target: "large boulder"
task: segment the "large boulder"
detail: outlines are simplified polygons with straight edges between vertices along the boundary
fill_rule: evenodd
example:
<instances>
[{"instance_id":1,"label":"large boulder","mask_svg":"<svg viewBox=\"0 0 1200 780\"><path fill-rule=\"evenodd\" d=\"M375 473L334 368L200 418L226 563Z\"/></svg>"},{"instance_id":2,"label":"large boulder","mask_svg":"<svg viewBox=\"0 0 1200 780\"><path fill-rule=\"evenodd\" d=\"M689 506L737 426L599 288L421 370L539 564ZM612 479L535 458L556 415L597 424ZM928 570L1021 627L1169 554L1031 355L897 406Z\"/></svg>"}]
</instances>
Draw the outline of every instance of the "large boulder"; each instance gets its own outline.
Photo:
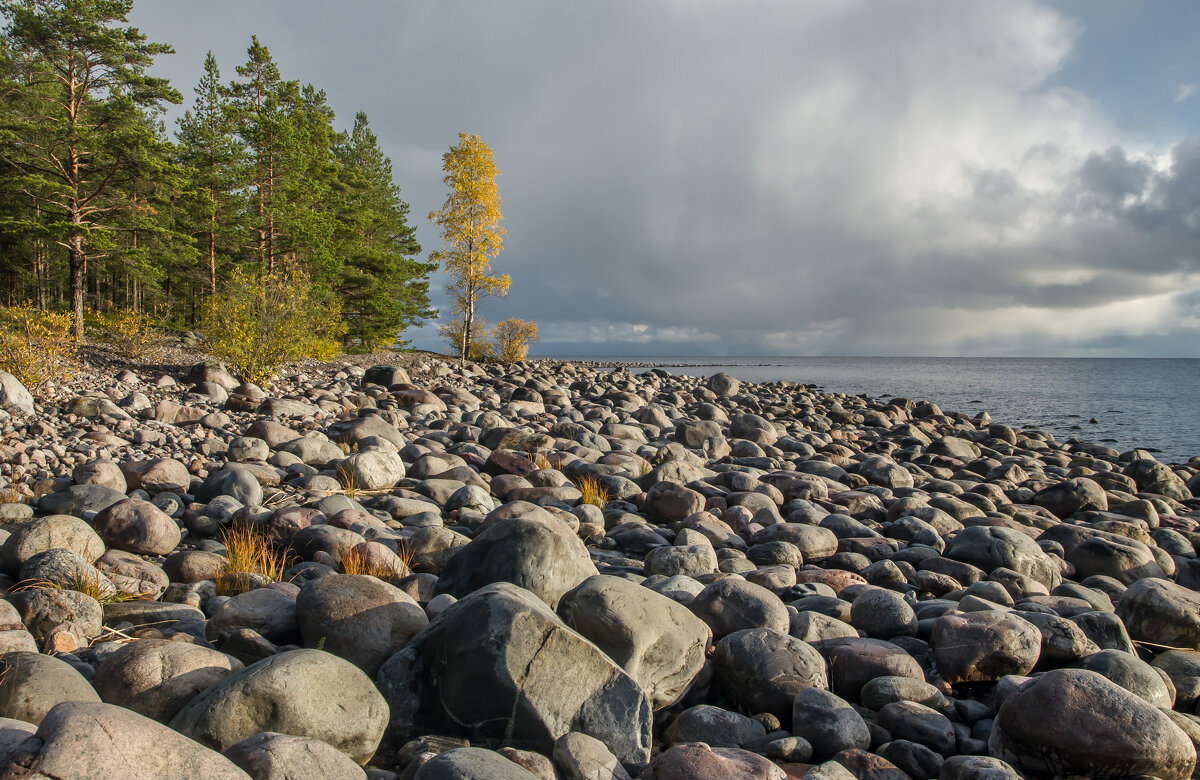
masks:
<instances>
[{"instance_id":1,"label":"large boulder","mask_svg":"<svg viewBox=\"0 0 1200 780\"><path fill-rule=\"evenodd\" d=\"M391 709L390 732L398 743L418 734L432 733L467 736L474 744L515 746L549 754L557 738L574 730L602 740L624 764L643 765L649 760L652 722L650 699L637 682L595 646L563 623L536 594L502 581L477 590L446 609L403 649L383 664L376 680Z\"/></svg>"},{"instance_id":2,"label":"large boulder","mask_svg":"<svg viewBox=\"0 0 1200 780\"><path fill-rule=\"evenodd\" d=\"M7 372L0 371L0 408L12 411L17 411L29 415L34 415L34 400L31 394L15 376Z\"/></svg>"},{"instance_id":3,"label":"large boulder","mask_svg":"<svg viewBox=\"0 0 1200 780\"><path fill-rule=\"evenodd\" d=\"M53 707L65 701L81 701L100 702L100 697L84 677L67 662L51 656L28 651L5 653L0 659L0 716L24 721L36 725L40 724Z\"/></svg>"},{"instance_id":4,"label":"large boulder","mask_svg":"<svg viewBox=\"0 0 1200 780\"><path fill-rule=\"evenodd\" d=\"M956 533L947 546L943 556L947 558L976 566L988 573L998 568L1007 568L1029 577L1049 588L1056 587L1061 581L1061 576L1056 565L1034 540L1022 532L1008 527L979 525L968 527Z\"/></svg>"},{"instance_id":5,"label":"large boulder","mask_svg":"<svg viewBox=\"0 0 1200 780\"><path fill-rule=\"evenodd\" d=\"M1037 627L1014 614L990 611L941 616L933 621L930 642L939 673L943 680L951 684L995 681L1006 675L1024 675L1035 667L1041 651L1042 636Z\"/></svg>"},{"instance_id":6,"label":"large boulder","mask_svg":"<svg viewBox=\"0 0 1200 780\"><path fill-rule=\"evenodd\" d=\"M1190 777L1196 765L1196 750L1187 735L1159 709L1093 671L1060 668L1046 673L1007 696L998 713L989 739L989 752L1030 777L1086 776L1100 780L1146 774L1164 780L1184 780Z\"/></svg>"},{"instance_id":7,"label":"large boulder","mask_svg":"<svg viewBox=\"0 0 1200 780\"><path fill-rule=\"evenodd\" d=\"M810 644L768 627L742 630L728 635L717 644L712 658L714 677L727 694L747 712L770 712L785 722L791 714L793 701L799 692L809 687L828 688L824 659Z\"/></svg>"},{"instance_id":8,"label":"large boulder","mask_svg":"<svg viewBox=\"0 0 1200 780\"><path fill-rule=\"evenodd\" d=\"M524 768L497 752L477 747L459 747L439 754L422 764L413 776L413 780L487 780L535 780L536 776Z\"/></svg>"},{"instance_id":9,"label":"large boulder","mask_svg":"<svg viewBox=\"0 0 1200 780\"><path fill-rule=\"evenodd\" d=\"M688 604L688 608L709 626L716 641L735 631L753 628L769 628L784 634L788 632L790 619L789 614L780 599L768 589L740 578L730 577L710 583Z\"/></svg>"},{"instance_id":10,"label":"large boulder","mask_svg":"<svg viewBox=\"0 0 1200 780\"><path fill-rule=\"evenodd\" d=\"M108 546L136 554L156 556L170 554L181 542L181 530L175 521L151 502L130 498L107 507L96 516L92 526Z\"/></svg>"},{"instance_id":11,"label":"large boulder","mask_svg":"<svg viewBox=\"0 0 1200 780\"><path fill-rule=\"evenodd\" d=\"M352 485L357 489L365 489L369 490L390 488L405 477L405 466L398 453L381 447L354 453L344 460L338 469L347 485Z\"/></svg>"},{"instance_id":12,"label":"large boulder","mask_svg":"<svg viewBox=\"0 0 1200 780\"><path fill-rule=\"evenodd\" d=\"M1099 483L1088 478L1078 477L1063 481L1045 488L1033 496L1033 503L1048 510L1057 517L1065 519L1083 511L1090 510L1108 511L1108 503L1106 493Z\"/></svg>"},{"instance_id":13,"label":"large boulder","mask_svg":"<svg viewBox=\"0 0 1200 780\"><path fill-rule=\"evenodd\" d=\"M170 727L204 744L221 751L262 731L271 731L320 739L345 753L362 766L373 756L382 738L388 719L387 704L369 678L354 665L329 653L313 649L302 649L277 654L256 663L210 687L186 705L171 721Z\"/></svg>"},{"instance_id":14,"label":"large boulder","mask_svg":"<svg viewBox=\"0 0 1200 780\"><path fill-rule=\"evenodd\" d=\"M1164 579L1147 578L1134 583L1125 591L1116 604L1116 613L1124 623L1132 639L1179 648L1200 650L1200 593Z\"/></svg>"},{"instance_id":15,"label":"large boulder","mask_svg":"<svg viewBox=\"0 0 1200 780\"><path fill-rule=\"evenodd\" d=\"M60 548L73 550L87 563L94 563L105 551L104 543L88 523L79 518L68 515L50 515L32 520L27 524L13 530L0 549L0 561L7 572L16 575L24 563L34 556L52 549Z\"/></svg>"},{"instance_id":16,"label":"large boulder","mask_svg":"<svg viewBox=\"0 0 1200 780\"><path fill-rule=\"evenodd\" d=\"M786 780L789 776L784 770L763 756L737 748L715 748L703 743L688 743L674 746L658 755L646 770L640 776L641 780L735 780Z\"/></svg>"},{"instance_id":17,"label":"large boulder","mask_svg":"<svg viewBox=\"0 0 1200 780\"><path fill-rule=\"evenodd\" d=\"M365 771L345 754L324 742L312 738L269 732L261 732L224 750L225 756L257 780L363 780L367 777Z\"/></svg>"},{"instance_id":18,"label":"large boulder","mask_svg":"<svg viewBox=\"0 0 1200 780\"><path fill-rule=\"evenodd\" d=\"M362 575L333 574L312 580L303 586L296 600L300 629L306 646L322 648L351 662L373 677L384 661L400 649L428 624L428 618L416 601L405 592L372 576Z\"/></svg>"},{"instance_id":19,"label":"large boulder","mask_svg":"<svg viewBox=\"0 0 1200 780\"><path fill-rule=\"evenodd\" d=\"M241 663L220 652L194 644L157 639L144 639L127 644L105 657L93 678L96 690L105 702L127 708L159 722L166 723L188 702L198 694L242 668Z\"/></svg>"},{"instance_id":20,"label":"large boulder","mask_svg":"<svg viewBox=\"0 0 1200 780\"><path fill-rule=\"evenodd\" d=\"M568 526L556 520L547 520L535 517L514 517L499 521L482 532L447 561L438 580L436 593L446 593L461 598L482 587L499 582L508 582L534 593L553 609L564 594L598 572L581 540Z\"/></svg>"},{"instance_id":21,"label":"large boulder","mask_svg":"<svg viewBox=\"0 0 1200 780\"><path fill-rule=\"evenodd\" d=\"M128 780L158 780L162 778L211 778L215 780L249 780L249 776L221 755L154 721L124 708L97 702L71 701L56 705L41 722L35 735L17 747L4 764L4 776L34 780L54 778L122 778Z\"/></svg>"},{"instance_id":22,"label":"large boulder","mask_svg":"<svg viewBox=\"0 0 1200 780\"><path fill-rule=\"evenodd\" d=\"M558 612L566 624L599 647L644 689L656 710L671 705L682 695L703 667L711 633L707 625L682 605L667 597L622 578L598 574L563 596Z\"/></svg>"}]
</instances>

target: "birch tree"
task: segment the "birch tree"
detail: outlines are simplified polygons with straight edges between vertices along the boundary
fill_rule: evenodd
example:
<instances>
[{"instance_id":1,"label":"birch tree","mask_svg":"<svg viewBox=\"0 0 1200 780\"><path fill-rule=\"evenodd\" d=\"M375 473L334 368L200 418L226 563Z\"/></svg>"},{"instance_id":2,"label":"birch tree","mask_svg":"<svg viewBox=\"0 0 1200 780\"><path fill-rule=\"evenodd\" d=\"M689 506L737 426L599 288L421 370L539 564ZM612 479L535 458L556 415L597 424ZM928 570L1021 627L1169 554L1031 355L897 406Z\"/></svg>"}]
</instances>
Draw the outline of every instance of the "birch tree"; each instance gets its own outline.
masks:
<instances>
[{"instance_id":1,"label":"birch tree","mask_svg":"<svg viewBox=\"0 0 1200 780\"><path fill-rule=\"evenodd\" d=\"M502 225L501 201L496 183L499 174L491 149L478 135L458 133L459 142L443 155L444 182L450 190L443 207L428 216L442 231L444 247L430 256L432 261L441 263L450 280L446 288L452 299L452 310L460 319L460 362L465 363L470 352L474 322L480 299L486 296L504 296L511 283L510 276L492 273L491 262L502 250L505 231Z\"/></svg>"}]
</instances>

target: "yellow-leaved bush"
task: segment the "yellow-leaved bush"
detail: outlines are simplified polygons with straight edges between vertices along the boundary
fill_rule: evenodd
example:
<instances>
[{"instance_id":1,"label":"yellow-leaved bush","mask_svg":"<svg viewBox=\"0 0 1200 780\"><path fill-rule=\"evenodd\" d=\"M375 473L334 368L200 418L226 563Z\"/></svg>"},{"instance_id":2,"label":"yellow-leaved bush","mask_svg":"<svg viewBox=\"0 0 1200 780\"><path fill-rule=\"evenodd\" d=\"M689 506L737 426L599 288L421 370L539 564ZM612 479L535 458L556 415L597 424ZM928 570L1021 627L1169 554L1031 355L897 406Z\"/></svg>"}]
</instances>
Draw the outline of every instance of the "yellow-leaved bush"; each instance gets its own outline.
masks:
<instances>
[{"instance_id":1,"label":"yellow-leaved bush","mask_svg":"<svg viewBox=\"0 0 1200 780\"><path fill-rule=\"evenodd\" d=\"M497 360L503 363L510 363L524 360L528 354L530 344L537 341L538 335L537 323L517 318L511 318L497 324L494 328L492 338L495 355Z\"/></svg>"},{"instance_id":2,"label":"yellow-leaved bush","mask_svg":"<svg viewBox=\"0 0 1200 780\"><path fill-rule=\"evenodd\" d=\"M0 307L0 369L14 375L34 396L41 396L52 382L64 383L74 377L80 368L78 346L74 337L72 317L69 313L42 311L27 302L14 307Z\"/></svg>"},{"instance_id":3,"label":"yellow-leaved bush","mask_svg":"<svg viewBox=\"0 0 1200 780\"><path fill-rule=\"evenodd\" d=\"M230 369L244 380L262 386L269 386L277 369L285 363L306 358L328 359L339 353L338 340L346 329L340 317L340 306L334 298L314 285L308 273L292 260L279 263L272 273L262 273L252 267L238 267L233 270L224 286L213 299L205 312L202 328L210 352L227 363Z\"/></svg>"},{"instance_id":4,"label":"yellow-leaved bush","mask_svg":"<svg viewBox=\"0 0 1200 780\"><path fill-rule=\"evenodd\" d=\"M128 308L112 310L107 312L92 312L90 316L97 339L106 344L123 357L135 361L151 361L160 359L163 354L163 334L152 317L145 312Z\"/></svg>"}]
</instances>

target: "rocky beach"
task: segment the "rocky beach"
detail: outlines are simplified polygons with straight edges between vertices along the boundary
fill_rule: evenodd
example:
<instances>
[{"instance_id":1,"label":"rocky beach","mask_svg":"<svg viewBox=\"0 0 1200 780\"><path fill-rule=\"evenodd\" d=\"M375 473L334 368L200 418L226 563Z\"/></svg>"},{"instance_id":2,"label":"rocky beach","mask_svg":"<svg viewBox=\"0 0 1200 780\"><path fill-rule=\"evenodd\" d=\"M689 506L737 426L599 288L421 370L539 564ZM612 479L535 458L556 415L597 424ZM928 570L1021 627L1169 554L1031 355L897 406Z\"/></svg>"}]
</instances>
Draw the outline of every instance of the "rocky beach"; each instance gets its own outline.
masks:
<instances>
[{"instance_id":1,"label":"rocky beach","mask_svg":"<svg viewBox=\"0 0 1200 780\"><path fill-rule=\"evenodd\" d=\"M789 382L751 383L557 361L461 365L431 353L390 353L288 365L269 389L247 384L202 356L175 349L169 363L147 366L93 356L88 370L37 403L10 375L0 373L0 778L415 778L419 780L613 780L1131 778L1196 778L1200 715L1200 459L1165 464L1145 450L1121 451L940 408L934 399L856 397Z\"/></svg>"}]
</instances>

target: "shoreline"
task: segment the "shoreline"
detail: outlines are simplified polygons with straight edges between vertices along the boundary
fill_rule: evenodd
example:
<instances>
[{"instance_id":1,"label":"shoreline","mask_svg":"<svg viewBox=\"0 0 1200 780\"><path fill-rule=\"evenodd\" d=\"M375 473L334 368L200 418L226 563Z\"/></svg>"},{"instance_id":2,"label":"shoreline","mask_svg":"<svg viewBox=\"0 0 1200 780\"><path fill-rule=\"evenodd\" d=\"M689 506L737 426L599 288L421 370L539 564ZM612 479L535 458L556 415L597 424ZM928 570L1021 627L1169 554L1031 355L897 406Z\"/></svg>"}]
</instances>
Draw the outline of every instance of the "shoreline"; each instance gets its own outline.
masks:
<instances>
[{"instance_id":1,"label":"shoreline","mask_svg":"<svg viewBox=\"0 0 1200 780\"><path fill-rule=\"evenodd\" d=\"M244 385L214 364L141 367L103 359L33 416L16 413L0 422L5 475L19 467L35 494L0 506L3 643L0 713L30 726L0 765L34 770L63 761L74 733L98 767L122 760L89 724L97 723L150 765L164 767L153 746L171 744L172 761L242 771L269 759L298 770L319 753L327 776L426 777L442 766L528 780L610 765L613 777L799 778L868 766L920 776L967 777L968 766L1037 777L1047 755L1076 774L1101 774L1116 764L1163 778L1190 775L1200 726L1200 666L1164 647L1200 649L1200 460L1169 466L1148 456L940 408L935 402L823 392L812 385L626 371L562 360L465 367L435 354L387 353L286 366L270 390ZM236 533L261 546L248 569ZM494 719L467 727L490 701L499 703ZM1097 759L1089 741L1104 741L1109 759ZM1139 725L1117 727L1116 710ZM5 705L34 696L32 709Z\"/></svg>"}]
</instances>

